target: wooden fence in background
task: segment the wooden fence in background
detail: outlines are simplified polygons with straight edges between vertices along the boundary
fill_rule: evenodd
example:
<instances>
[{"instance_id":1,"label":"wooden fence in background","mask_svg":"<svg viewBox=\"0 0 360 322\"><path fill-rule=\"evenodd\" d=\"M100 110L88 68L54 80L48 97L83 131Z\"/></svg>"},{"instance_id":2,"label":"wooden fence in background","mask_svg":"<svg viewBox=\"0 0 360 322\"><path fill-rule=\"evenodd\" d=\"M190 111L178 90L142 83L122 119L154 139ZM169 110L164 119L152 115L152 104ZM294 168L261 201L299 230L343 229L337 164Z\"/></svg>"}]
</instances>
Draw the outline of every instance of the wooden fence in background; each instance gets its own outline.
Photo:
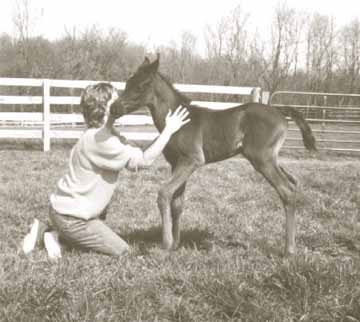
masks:
<instances>
[{"instance_id":1,"label":"wooden fence in background","mask_svg":"<svg viewBox=\"0 0 360 322\"><path fill-rule=\"evenodd\" d=\"M83 118L78 108L78 113L52 113L50 106L77 106L80 102L80 96L59 96L51 95L52 89L80 89L99 81L13 78L0 78L0 88L15 87L29 87L41 89L41 95L36 96L24 95L0 95L0 138L39 139L43 140L43 151L50 151L51 139L75 139L80 136L84 127ZM270 105L283 109L286 114L286 106L292 106L301 111L312 127L320 149L344 152L351 152L360 153L360 94L318 93L279 91L272 94L269 101ZM257 87L244 87L222 86L174 84L178 90L185 93L218 95L242 97L247 96L246 101L260 101L267 102L268 93L264 92L261 99L261 89ZM123 127L124 136L131 140L153 140L158 134L149 115L132 114L118 119L116 124ZM298 128L290 122L290 134L284 146L289 149L295 149L304 148ZM194 104L217 110L229 108L242 103L238 100L233 102L193 101ZM1 105L40 105L37 112L8 112L1 111ZM110 82L120 90L124 89L125 83L121 82ZM349 99L359 99L354 106L349 106ZM336 103L332 98L337 98Z\"/></svg>"},{"instance_id":2,"label":"wooden fence in background","mask_svg":"<svg viewBox=\"0 0 360 322\"><path fill-rule=\"evenodd\" d=\"M33 87L41 88L42 96L22 96L0 95L0 105L42 105L42 113L36 112L31 113L23 112L0 112L0 138L43 139L43 151L50 151L51 138L64 139L69 139L78 138L81 134L81 130L72 128L74 124L83 123L83 119L81 114L51 113L50 105L78 105L80 102L80 96L51 96L51 88L81 89L89 85L100 81L72 80L39 79L17 78L0 78L0 86ZM261 90L256 87L241 87L179 84L173 85L180 91L186 93L202 93L232 95L250 96L252 101L259 101ZM119 119L117 125L133 125L144 126L153 124L151 117L144 115L128 115ZM217 110L224 109L238 105L240 102L222 102L194 101L193 103L201 106ZM158 135L155 131L124 132L124 135L131 140L152 140ZM111 82L114 86L120 90L124 89L125 83L121 82ZM59 125L65 126L65 128L59 128Z\"/></svg>"}]
</instances>

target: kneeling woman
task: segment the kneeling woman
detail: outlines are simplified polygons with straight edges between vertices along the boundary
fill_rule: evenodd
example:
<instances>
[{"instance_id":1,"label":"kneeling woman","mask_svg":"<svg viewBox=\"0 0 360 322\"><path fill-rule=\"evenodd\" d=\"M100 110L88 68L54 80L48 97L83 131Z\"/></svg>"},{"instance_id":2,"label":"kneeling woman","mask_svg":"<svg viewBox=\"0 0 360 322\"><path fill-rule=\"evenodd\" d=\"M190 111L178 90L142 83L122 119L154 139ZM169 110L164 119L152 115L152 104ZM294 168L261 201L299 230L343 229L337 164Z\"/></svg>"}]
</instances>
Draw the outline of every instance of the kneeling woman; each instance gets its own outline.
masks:
<instances>
[{"instance_id":1,"label":"kneeling woman","mask_svg":"<svg viewBox=\"0 0 360 322\"><path fill-rule=\"evenodd\" d=\"M173 114L169 114L166 119L166 125L163 131L150 147L143 151L126 143L114 129L114 122L121 114L121 99L118 100L117 90L110 83L100 83L86 87L81 98L81 105L87 128L71 151L67 173L58 181L55 192L50 195L50 217L52 232L43 224L36 220L30 232L25 238L23 244L24 253L30 253L39 242L44 243L50 257L55 258L61 257L61 250L57 236L71 246L106 254L119 256L129 248L128 244L110 228L102 220L118 182L119 171L124 167L131 170L151 165L161 153L173 133L190 121L186 109L179 107Z\"/></svg>"}]
</instances>

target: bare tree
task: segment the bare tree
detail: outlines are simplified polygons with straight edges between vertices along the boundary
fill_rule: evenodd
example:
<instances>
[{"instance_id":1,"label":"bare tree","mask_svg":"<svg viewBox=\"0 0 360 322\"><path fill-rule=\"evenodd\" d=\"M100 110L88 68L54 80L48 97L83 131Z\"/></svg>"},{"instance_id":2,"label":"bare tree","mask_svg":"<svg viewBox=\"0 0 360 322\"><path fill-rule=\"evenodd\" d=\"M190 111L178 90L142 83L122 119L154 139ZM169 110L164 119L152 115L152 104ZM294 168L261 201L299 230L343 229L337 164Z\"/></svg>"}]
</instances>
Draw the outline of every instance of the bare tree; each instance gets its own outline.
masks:
<instances>
[{"instance_id":1,"label":"bare tree","mask_svg":"<svg viewBox=\"0 0 360 322\"><path fill-rule=\"evenodd\" d=\"M192 33L188 32L183 32L181 36L180 55L179 59L181 79L181 82L186 83L186 82L190 82L193 75L192 76L191 70L192 72L195 57L196 45L197 41L195 36Z\"/></svg>"},{"instance_id":2,"label":"bare tree","mask_svg":"<svg viewBox=\"0 0 360 322\"><path fill-rule=\"evenodd\" d=\"M227 19L223 18L213 27L209 25L206 26L205 29L204 35L207 53L207 58L211 59L214 58L221 57L223 54L225 38L225 34L227 26L226 25L226 20Z\"/></svg>"},{"instance_id":3,"label":"bare tree","mask_svg":"<svg viewBox=\"0 0 360 322\"><path fill-rule=\"evenodd\" d=\"M346 85L347 89L350 93L357 92L360 88L358 84L359 82L360 74L360 22L359 18L356 18L343 28L339 36L340 50L342 59L340 63L340 68L343 75L343 80Z\"/></svg>"},{"instance_id":4,"label":"bare tree","mask_svg":"<svg viewBox=\"0 0 360 322\"><path fill-rule=\"evenodd\" d=\"M163 46L155 48L155 52L161 52L162 56L162 69L166 75L168 75L172 81L180 82L185 83L194 81L194 65L197 63L198 55L196 51L197 41L196 37L189 31L185 31L181 33L179 41L173 41L167 46Z\"/></svg>"},{"instance_id":5,"label":"bare tree","mask_svg":"<svg viewBox=\"0 0 360 322\"><path fill-rule=\"evenodd\" d=\"M241 6L239 5L228 15L221 18L219 22L213 27L207 26L205 30L205 40L207 51L207 58L213 62L212 74L218 78L221 74L221 81L226 85L233 84L237 84L241 81L243 77L241 73L242 68L245 63L248 53L248 40L247 42L248 33L246 27L249 18L249 14L245 12Z\"/></svg>"},{"instance_id":6,"label":"bare tree","mask_svg":"<svg viewBox=\"0 0 360 322\"><path fill-rule=\"evenodd\" d=\"M16 0L14 6L13 22L14 24L17 36L23 41L25 42L26 41L30 38L31 32L33 28L33 24L31 15L30 0Z\"/></svg>"},{"instance_id":7,"label":"bare tree","mask_svg":"<svg viewBox=\"0 0 360 322\"><path fill-rule=\"evenodd\" d=\"M261 60L262 70L261 76L265 86L271 93L275 91L282 86L283 86L290 76L296 74L298 68L299 50L301 43L301 33L304 22L303 16L294 9L290 8L284 4L282 4L277 7L271 29L271 33L270 42L266 44L262 44L257 38L253 48L253 55L257 56Z\"/></svg>"},{"instance_id":8,"label":"bare tree","mask_svg":"<svg viewBox=\"0 0 360 322\"><path fill-rule=\"evenodd\" d=\"M244 66L248 55L248 44L247 40L248 34L246 27L247 22L250 14L245 13L241 6L237 6L232 13L229 18L228 23L228 30L226 40L226 49L225 56L228 63L232 78L232 82L234 82L243 76L242 66Z\"/></svg>"},{"instance_id":9,"label":"bare tree","mask_svg":"<svg viewBox=\"0 0 360 322\"><path fill-rule=\"evenodd\" d=\"M330 17L317 14L314 14L312 18L310 19L307 31L306 52L306 71L308 80L307 89L311 91L329 91L331 87L336 60L336 36L334 19Z\"/></svg>"},{"instance_id":10,"label":"bare tree","mask_svg":"<svg viewBox=\"0 0 360 322\"><path fill-rule=\"evenodd\" d=\"M14 3L13 22L15 29L15 37L18 43L20 51L19 53L20 55L19 59L22 60L23 69L28 73L28 76L33 76L32 65L31 61L34 59L34 54L37 50L37 48L32 48L37 46L36 42L31 40L36 36L36 27L40 19L40 13L37 8L35 8L31 0L15 0Z\"/></svg>"}]
</instances>

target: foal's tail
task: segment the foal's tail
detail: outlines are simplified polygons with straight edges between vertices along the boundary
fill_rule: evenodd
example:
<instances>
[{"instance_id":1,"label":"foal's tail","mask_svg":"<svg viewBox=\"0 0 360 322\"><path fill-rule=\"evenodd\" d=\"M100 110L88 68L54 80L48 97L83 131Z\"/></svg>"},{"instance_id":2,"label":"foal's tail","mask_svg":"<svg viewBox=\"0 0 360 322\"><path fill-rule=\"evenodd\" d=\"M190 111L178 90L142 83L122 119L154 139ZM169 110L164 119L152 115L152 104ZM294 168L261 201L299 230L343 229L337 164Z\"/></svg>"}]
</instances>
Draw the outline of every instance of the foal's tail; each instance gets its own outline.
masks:
<instances>
[{"instance_id":1,"label":"foal's tail","mask_svg":"<svg viewBox=\"0 0 360 322\"><path fill-rule=\"evenodd\" d=\"M303 139L304 145L308 150L313 151L317 151L315 137L314 137L311 129L307 121L306 121L301 113L295 109L291 107L287 107L290 111L290 116L295 122L299 128L300 128Z\"/></svg>"}]
</instances>

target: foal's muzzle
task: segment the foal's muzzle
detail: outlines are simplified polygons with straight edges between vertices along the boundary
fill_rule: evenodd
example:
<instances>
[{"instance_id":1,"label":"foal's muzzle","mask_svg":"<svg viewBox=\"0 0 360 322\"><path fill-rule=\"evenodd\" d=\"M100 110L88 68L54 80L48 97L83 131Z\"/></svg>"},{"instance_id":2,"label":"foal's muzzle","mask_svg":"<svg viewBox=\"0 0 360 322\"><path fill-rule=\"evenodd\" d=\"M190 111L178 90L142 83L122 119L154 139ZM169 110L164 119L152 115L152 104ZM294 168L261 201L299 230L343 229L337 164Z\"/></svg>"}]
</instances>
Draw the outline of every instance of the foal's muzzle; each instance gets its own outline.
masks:
<instances>
[{"instance_id":1,"label":"foal's muzzle","mask_svg":"<svg viewBox=\"0 0 360 322\"><path fill-rule=\"evenodd\" d=\"M126 109L124 105L122 103L120 98L118 98L110 107L110 113L113 117L118 118L126 114Z\"/></svg>"}]
</instances>

